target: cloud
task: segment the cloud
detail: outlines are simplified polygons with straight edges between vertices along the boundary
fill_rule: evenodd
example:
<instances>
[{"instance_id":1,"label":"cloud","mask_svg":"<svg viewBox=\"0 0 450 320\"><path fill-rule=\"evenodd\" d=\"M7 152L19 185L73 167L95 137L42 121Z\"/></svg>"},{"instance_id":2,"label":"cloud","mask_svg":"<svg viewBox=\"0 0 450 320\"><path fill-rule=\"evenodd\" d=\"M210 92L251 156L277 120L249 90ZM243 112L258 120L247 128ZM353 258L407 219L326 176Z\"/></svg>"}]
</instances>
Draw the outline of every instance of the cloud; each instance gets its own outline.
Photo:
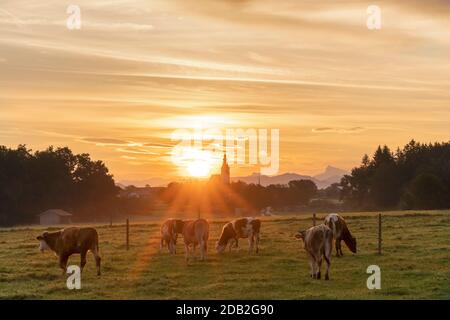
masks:
<instances>
[{"instance_id":1,"label":"cloud","mask_svg":"<svg viewBox=\"0 0 450 320\"><path fill-rule=\"evenodd\" d=\"M341 134L352 133L357 133L367 130L363 127L354 127L346 128L328 127L317 127L319 128L314 128L313 127L312 132L317 133L337 133Z\"/></svg>"},{"instance_id":2,"label":"cloud","mask_svg":"<svg viewBox=\"0 0 450 320\"><path fill-rule=\"evenodd\" d=\"M158 153L156 153L143 148L130 147L126 147L124 148L117 148L116 151L124 153L127 153L139 155L161 155Z\"/></svg>"},{"instance_id":3,"label":"cloud","mask_svg":"<svg viewBox=\"0 0 450 320\"><path fill-rule=\"evenodd\" d=\"M126 146L131 146L136 145L136 143L118 139L110 138L91 138L87 137L89 138L84 138L80 139L81 142L92 143L97 145L101 145Z\"/></svg>"},{"instance_id":4,"label":"cloud","mask_svg":"<svg viewBox=\"0 0 450 320\"><path fill-rule=\"evenodd\" d=\"M173 145L161 143L146 143L142 145L146 147L157 148L172 148L173 146Z\"/></svg>"}]
</instances>

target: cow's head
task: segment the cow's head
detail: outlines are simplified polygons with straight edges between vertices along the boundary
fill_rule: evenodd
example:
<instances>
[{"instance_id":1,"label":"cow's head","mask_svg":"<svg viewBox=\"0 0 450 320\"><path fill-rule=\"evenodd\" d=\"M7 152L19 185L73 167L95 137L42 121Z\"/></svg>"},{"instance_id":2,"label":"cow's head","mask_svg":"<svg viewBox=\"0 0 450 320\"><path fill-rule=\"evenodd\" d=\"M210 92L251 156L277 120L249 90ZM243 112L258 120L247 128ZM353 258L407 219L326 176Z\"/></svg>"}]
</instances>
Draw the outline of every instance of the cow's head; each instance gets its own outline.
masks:
<instances>
[{"instance_id":1,"label":"cow's head","mask_svg":"<svg viewBox=\"0 0 450 320\"><path fill-rule=\"evenodd\" d=\"M227 223L223 228L219 239L216 244L216 250L218 253L222 253L225 249L228 243L231 239L235 238L236 234L233 227L232 223Z\"/></svg>"},{"instance_id":2,"label":"cow's head","mask_svg":"<svg viewBox=\"0 0 450 320\"><path fill-rule=\"evenodd\" d=\"M303 240L305 239L306 231L299 231L295 234L295 238L299 240L301 240L299 239Z\"/></svg>"},{"instance_id":3,"label":"cow's head","mask_svg":"<svg viewBox=\"0 0 450 320\"><path fill-rule=\"evenodd\" d=\"M48 236L48 232L44 232L43 234L38 236L37 239L38 240L40 241L39 249L42 253L43 252L47 250L51 250L51 249L48 244L47 245L46 239Z\"/></svg>"},{"instance_id":4,"label":"cow's head","mask_svg":"<svg viewBox=\"0 0 450 320\"><path fill-rule=\"evenodd\" d=\"M57 231L59 232L55 232L49 233L50 232L45 232L37 237L37 240L40 241L39 251L43 252L47 250L54 250L56 243L56 242L59 237L61 233L61 231Z\"/></svg>"},{"instance_id":5,"label":"cow's head","mask_svg":"<svg viewBox=\"0 0 450 320\"><path fill-rule=\"evenodd\" d=\"M357 253L357 242L355 237L351 236L346 243L351 252L356 253Z\"/></svg>"},{"instance_id":6,"label":"cow's head","mask_svg":"<svg viewBox=\"0 0 450 320\"><path fill-rule=\"evenodd\" d=\"M183 233L184 221L180 219L175 219L174 222L174 227L175 233L181 234Z\"/></svg>"}]
</instances>

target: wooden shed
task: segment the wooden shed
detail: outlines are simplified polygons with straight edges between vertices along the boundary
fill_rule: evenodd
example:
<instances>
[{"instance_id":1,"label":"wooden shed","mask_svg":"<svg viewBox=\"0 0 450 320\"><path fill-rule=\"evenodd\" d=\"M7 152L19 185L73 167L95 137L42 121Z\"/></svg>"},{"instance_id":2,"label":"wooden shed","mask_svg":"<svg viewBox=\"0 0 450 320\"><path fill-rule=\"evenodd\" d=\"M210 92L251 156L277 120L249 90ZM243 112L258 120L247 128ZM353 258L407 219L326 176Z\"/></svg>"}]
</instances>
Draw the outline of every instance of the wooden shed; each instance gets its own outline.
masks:
<instances>
[{"instance_id":1,"label":"wooden shed","mask_svg":"<svg viewBox=\"0 0 450 320\"><path fill-rule=\"evenodd\" d=\"M70 224L71 220L72 214L69 213L61 209L50 209L40 214L39 215L40 224L43 225L66 224Z\"/></svg>"}]
</instances>

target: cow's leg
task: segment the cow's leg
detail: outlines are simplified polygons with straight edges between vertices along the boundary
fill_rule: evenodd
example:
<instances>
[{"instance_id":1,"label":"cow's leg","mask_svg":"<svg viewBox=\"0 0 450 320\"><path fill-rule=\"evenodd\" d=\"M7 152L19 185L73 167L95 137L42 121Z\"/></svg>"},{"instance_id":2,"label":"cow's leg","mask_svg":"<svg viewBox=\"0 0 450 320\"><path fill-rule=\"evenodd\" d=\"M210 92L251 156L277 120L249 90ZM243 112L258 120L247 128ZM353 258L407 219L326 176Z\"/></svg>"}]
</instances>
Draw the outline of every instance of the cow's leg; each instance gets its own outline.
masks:
<instances>
[{"instance_id":1,"label":"cow's leg","mask_svg":"<svg viewBox=\"0 0 450 320\"><path fill-rule=\"evenodd\" d=\"M189 258L189 245L185 243L185 261L188 262Z\"/></svg>"},{"instance_id":2,"label":"cow's leg","mask_svg":"<svg viewBox=\"0 0 450 320\"><path fill-rule=\"evenodd\" d=\"M171 255L172 252L172 243L170 239L167 241L167 244L168 250Z\"/></svg>"},{"instance_id":3,"label":"cow's leg","mask_svg":"<svg viewBox=\"0 0 450 320\"><path fill-rule=\"evenodd\" d=\"M331 254L327 256L325 253L324 258L326 263L326 267L325 280L329 280L329 274L330 262L330 258Z\"/></svg>"},{"instance_id":4,"label":"cow's leg","mask_svg":"<svg viewBox=\"0 0 450 320\"><path fill-rule=\"evenodd\" d=\"M83 250L82 250L80 254L80 271L82 272L84 268L84 267L86 264L86 257L87 251Z\"/></svg>"},{"instance_id":5,"label":"cow's leg","mask_svg":"<svg viewBox=\"0 0 450 320\"><path fill-rule=\"evenodd\" d=\"M321 279L321 271L322 259L320 256L317 260L317 270L316 277L317 279Z\"/></svg>"},{"instance_id":6,"label":"cow's leg","mask_svg":"<svg viewBox=\"0 0 450 320\"><path fill-rule=\"evenodd\" d=\"M176 247L177 239L177 235L175 232L173 243L173 253L176 254Z\"/></svg>"},{"instance_id":7,"label":"cow's leg","mask_svg":"<svg viewBox=\"0 0 450 320\"><path fill-rule=\"evenodd\" d=\"M339 248L340 256L343 256L342 248L341 243L341 238L339 241Z\"/></svg>"},{"instance_id":8,"label":"cow's leg","mask_svg":"<svg viewBox=\"0 0 450 320\"><path fill-rule=\"evenodd\" d=\"M163 237L161 237L160 242L160 251L159 249L160 253L161 253L163 249L164 245L164 241Z\"/></svg>"},{"instance_id":9,"label":"cow's leg","mask_svg":"<svg viewBox=\"0 0 450 320\"><path fill-rule=\"evenodd\" d=\"M341 256L341 239L339 238L337 238L335 242L336 251L336 255L337 257Z\"/></svg>"},{"instance_id":10,"label":"cow's leg","mask_svg":"<svg viewBox=\"0 0 450 320\"><path fill-rule=\"evenodd\" d=\"M250 234L248 240L249 244L248 253L251 254L253 250L254 241L253 234L251 236Z\"/></svg>"},{"instance_id":11,"label":"cow's leg","mask_svg":"<svg viewBox=\"0 0 450 320\"><path fill-rule=\"evenodd\" d=\"M203 261L205 260L205 255L206 247L204 242L203 239L200 243L200 260Z\"/></svg>"},{"instance_id":12,"label":"cow's leg","mask_svg":"<svg viewBox=\"0 0 450 320\"><path fill-rule=\"evenodd\" d=\"M65 275L67 270L67 264L69 256L64 254L62 254L59 258L59 263L62 270L62 274Z\"/></svg>"},{"instance_id":13,"label":"cow's leg","mask_svg":"<svg viewBox=\"0 0 450 320\"><path fill-rule=\"evenodd\" d=\"M256 239L256 253L260 252L259 251L259 248L260 234L258 233L255 235Z\"/></svg>"},{"instance_id":14,"label":"cow's leg","mask_svg":"<svg viewBox=\"0 0 450 320\"><path fill-rule=\"evenodd\" d=\"M238 238L235 238L235 248L238 248Z\"/></svg>"},{"instance_id":15,"label":"cow's leg","mask_svg":"<svg viewBox=\"0 0 450 320\"><path fill-rule=\"evenodd\" d=\"M95 259L97 271L97 276L100 276L101 274L101 258L99 254L98 246L94 246L96 247L91 250L91 251L93 254Z\"/></svg>"},{"instance_id":16,"label":"cow's leg","mask_svg":"<svg viewBox=\"0 0 450 320\"><path fill-rule=\"evenodd\" d=\"M310 274L311 278L314 278L315 276L314 259L312 255L308 252L307 254L308 254L310 269Z\"/></svg>"},{"instance_id":17,"label":"cow's leg","mask_svg":"<svg viewBox=\"0 0 450 320\"><path fill-rule=\"evenodd\" d=\"M329 280L329 271L331 263L330 261L332 253L332 243L330 239L330 242L326 242L325 244L324 257L326 263L326 267L325 280Z\"/></svg>"}]
</instances>

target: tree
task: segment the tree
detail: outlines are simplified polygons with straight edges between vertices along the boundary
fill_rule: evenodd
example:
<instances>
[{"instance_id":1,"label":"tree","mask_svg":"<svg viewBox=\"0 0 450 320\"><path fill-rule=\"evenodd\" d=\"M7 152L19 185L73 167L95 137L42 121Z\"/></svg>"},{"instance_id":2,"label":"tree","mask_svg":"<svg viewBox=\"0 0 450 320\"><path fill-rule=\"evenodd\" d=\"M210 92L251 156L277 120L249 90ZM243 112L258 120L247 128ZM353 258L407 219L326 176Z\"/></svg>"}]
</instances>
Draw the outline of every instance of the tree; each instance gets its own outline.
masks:
<instances>
[{"instance_id":1,"label":"tree","mask_svg":"<svg viewBox=\"0 0 450 320\"><path fill-rule=\"evenodd\" d=\"M448 191L441 179L433 174L423 173L414 178L410 185L408 192L405 194L404 199L407 208L428 209L439 209L443 207L448 197Z\"/></svg>"},{"instance_id":2,"label":"tree","mask_svg":"<svg viewBox=\"0 0 450 320\"><path fill-rule=\"evenodd\" d=\"M294 199L294 203L304 204L308 204L311 199L317 194L318 190L317 186L316 185L313 181L309 180L294 180L289 182L289 187Z\"/></svg>"},{"instance_id":3,"label":"tree","mask_svg":"<svg viewBox=\"0 0 450 320\"><path fill-rule=\"evenodd\" d=\"M344 176L340 182L341 190L341 197L347 206L362 209L381 209L401 207L411 209L428 209L450 207L450 142L444 143L422 144L412 140L402 149L398 148L394 156L387 146L379 146L370 160L366 155L360 166L353 169L350 175Z\"/></svg>"},{"instance_id":4,"label":"tree","mask_svg":"<svg viewBox=\"0 0 450 320\"><path fill-rule=\"evenodd\" d=\"M60 208L73 212L76 217L85 217L94 218L98 215L106 214L114 204L117 189L112 176L102 161L92 161L88 154L74 155L69 148L55 148L51 146L42 151L37 151L33 154L25 145L20 145L15 149L0 146L0 224L5 225L20 223L32 223L36 221L36 215L44 210L52 208Z\"/></svg>"}]
</instances>

